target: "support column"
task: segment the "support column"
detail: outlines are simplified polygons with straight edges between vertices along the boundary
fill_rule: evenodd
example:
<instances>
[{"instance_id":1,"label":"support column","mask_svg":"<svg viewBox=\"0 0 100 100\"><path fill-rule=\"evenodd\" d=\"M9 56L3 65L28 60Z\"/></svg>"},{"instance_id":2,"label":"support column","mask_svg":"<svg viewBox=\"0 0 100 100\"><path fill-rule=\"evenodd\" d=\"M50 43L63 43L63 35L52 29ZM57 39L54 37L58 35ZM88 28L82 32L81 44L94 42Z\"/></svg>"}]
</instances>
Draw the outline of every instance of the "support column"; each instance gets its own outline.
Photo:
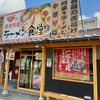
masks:
<instances>
[{"instance_id":1,"label":"support column","mask_svg":"<svg viewBox=\"0 0 100 100\"><path fill-rule=\"evenodd\" d=\"M93 83L94 87L93 85L94 90L93 94L94 92L94 100L98 100L98 96L97 83L97 69L96 56L96 45L93 45L93 79L94 85Z\"/></svg>"},{"instance_id":2,"label":"support column","mask_svg":"<svg viewBox=\"0 0 100 100\"><path fill-rule=\"evenodd\" d=\"M2 64L1 69L0 82L1 83L3 83L4 72L5 66L5 62L6 54L6 50L3 50L4 58L4 62Z\"/></svg>"},{"instance_id":3,"label":"support column","mask_svg":"<svg viewBox=\"0 0 100 100\"><path fill-rule=\"evenodd\" d=\"M8 50L7 60L6 69L6 74L5 78L4 89L2 93L3 94L8 94L7 88L8 80L9 68L9 61L10 63L9 58L9 48Z\"/></svg>"},{"instance_id":4,"label":"support column","mask_svg":"<svg viewBox=\"0 0 100 100\"><path fill-rule=\"evenodd\" d=\"M45 77L45 61L46 49L43 45L42 48L42 62L41 75L41 81L40 92L40 96L39 100L44 100L43 95L44 91L44 87Z\"/></svg>"}]
</instances>

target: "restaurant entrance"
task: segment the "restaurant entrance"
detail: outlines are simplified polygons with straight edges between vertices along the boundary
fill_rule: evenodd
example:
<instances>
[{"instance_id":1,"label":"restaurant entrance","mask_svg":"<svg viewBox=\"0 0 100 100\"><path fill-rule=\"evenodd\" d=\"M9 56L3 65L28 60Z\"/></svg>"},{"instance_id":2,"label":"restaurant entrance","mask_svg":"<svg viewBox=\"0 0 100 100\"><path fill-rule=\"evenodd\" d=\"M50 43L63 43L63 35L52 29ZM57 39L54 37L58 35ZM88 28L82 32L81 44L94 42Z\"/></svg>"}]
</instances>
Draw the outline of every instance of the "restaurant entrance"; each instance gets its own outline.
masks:
<instances>
[{"instance_id":1,"label":"restaurant entrance","mask_svg":"<svg viewBox=\"0 0 100 100\"><path fill-rule=\"evenodd\" d=\"M40 49L29 49L25 50L21 50L20 53L20 65L19 70L18 85L18 89L26 90L28 91L39 92L40 88L41 78L41 74L42 60L42 50Z\"/></svg>"}]
</instances>

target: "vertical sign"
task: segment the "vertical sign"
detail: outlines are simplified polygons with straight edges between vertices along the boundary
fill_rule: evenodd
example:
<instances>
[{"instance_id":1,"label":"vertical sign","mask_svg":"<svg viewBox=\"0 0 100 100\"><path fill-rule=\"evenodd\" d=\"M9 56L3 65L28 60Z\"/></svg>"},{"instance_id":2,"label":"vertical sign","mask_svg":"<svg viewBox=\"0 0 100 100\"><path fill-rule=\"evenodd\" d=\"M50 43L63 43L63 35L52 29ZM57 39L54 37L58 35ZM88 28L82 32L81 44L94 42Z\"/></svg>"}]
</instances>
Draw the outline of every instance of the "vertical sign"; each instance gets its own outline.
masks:
<instances>
[{"instance_id":1,"label":"vertical sign","mask_svg":"<svg viewBox=\"0 0 100 100\"><path fill-rule=\"evenodd\" d=\"M4 16L3 14L1 17L0 15L0 42L2 42L2 38L3 28Z\"/></svg>"},{"instance_id":2,"label":"vertical sign","mask_svg":"<svg viewBox=\"0 0 100 100\"><path fill-rule=\"evenodd\" d=\"M68 0L61 0L61 9L60 22L60 37L63 37L68 36ZM66 34L63 33L66 32Z\"/></svg>"},{"instance_id":3,"label":"vertical sign","mask_svg":"<svg viewBox=\"0 0 100 100\"><path fill-rule=\"evenodd\" d=\"M59 23L59 0L52 3L52 26L51 29L52 27L51 31L52 29L51 34L51 38L53 38L58 37Z\"/></svg>"},{"instance_id":4,"label":"vertical sign","mask_svg":"<svg viewBox=\"0 0 100 100\"><path fill-rule=\"evenodd\" d=\"M74 36L79 35L79 31L78 26L79 22L78 24L79 16L79 7L78 9L79 0L70 0L70 29L69 36Z\"/></svg>"}]
</instances>

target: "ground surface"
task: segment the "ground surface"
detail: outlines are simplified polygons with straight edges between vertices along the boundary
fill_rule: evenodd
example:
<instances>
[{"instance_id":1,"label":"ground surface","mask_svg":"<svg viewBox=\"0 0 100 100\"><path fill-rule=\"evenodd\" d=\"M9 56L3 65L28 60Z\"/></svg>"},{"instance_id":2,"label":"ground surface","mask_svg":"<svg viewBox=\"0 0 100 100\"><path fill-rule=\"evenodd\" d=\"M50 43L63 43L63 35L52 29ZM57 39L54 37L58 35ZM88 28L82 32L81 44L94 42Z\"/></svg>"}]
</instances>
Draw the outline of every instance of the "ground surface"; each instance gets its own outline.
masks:
<instances>
[{"instance_id":1,"label":"ground surface","mask_svg":"<svg viewBox=\"0 0 100 100\"><path fill-rule=\"evenodd\" d=\"M30 92L19 90L17 88L17 82L15 81L8 81L7 90L8 88L8 94L6 95L2 95L2 92L4 88L4 83L1 84L0 82L0 100L38 100L39 96L39 94L37 93ZM44 100L47 100L45 98L44 96ZM51 100L57 100L55 99L51 98L53 99Z\"/></svg>"},{"instance_id":2,"label":"ground surface","mask_svg":"<svg viewBox=\"0 0 100 100\"><path fill-rule=\"evenodd\" d=\"M0 100L38 100L38 96L28 94L24 93L17 92L13 91L8 91L10 92L6 95L2 95L2 91L4 90L0 89Z\"/></svg>"}]
</instances>

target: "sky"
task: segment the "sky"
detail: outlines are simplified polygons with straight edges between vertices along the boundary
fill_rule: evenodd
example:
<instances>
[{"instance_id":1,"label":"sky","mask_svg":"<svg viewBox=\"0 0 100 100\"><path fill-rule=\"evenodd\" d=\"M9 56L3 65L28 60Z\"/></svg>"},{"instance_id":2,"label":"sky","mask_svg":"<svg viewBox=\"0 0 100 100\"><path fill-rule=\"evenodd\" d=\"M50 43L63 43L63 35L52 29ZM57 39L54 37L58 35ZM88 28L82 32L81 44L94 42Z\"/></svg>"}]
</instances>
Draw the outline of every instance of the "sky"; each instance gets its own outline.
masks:
<instances>
[{"instance_id":1,"label":"sky","mask_svg":"<svg viewBox=\"0 0 100 100\"><path fill-rule=\"evenodd\" d=\"M20 10L25 9L32 7L33 7L47 3L52 2L57 0L0 0L0 15L1 15L12 12ZM99 17L98 18L100 24L100 0L80 0L82 12L82 15L83 19L95 17ZM80 16L80 14L78 15ZM80 17L78 18L80 19Z\"/></svg>"}]
</instances>

